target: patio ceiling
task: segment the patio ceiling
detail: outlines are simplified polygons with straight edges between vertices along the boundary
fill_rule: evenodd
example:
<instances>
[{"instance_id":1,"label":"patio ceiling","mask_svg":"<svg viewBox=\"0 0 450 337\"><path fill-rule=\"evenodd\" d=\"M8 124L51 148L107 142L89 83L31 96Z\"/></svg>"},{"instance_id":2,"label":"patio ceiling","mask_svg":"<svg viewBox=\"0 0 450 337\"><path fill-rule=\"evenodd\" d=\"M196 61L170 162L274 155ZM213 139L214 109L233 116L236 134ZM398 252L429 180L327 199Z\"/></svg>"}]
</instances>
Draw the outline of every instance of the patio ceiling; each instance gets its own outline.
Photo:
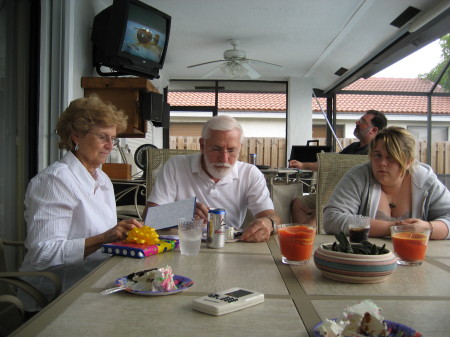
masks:
<instances>
[{"instance_id":1,"label":"patio ceiling","mask_svg":"<svg viewBox=\"0 0 450 337\"><path fill-rule=\"evenodd\" d=\"M172 26L168 52L162 75L168 79L199 79L216 67L217 63L191 68L186 66L221 59L224 51L231 48L230 39L240 39L239 49L244 50L249 58L282 65L282 71L260 65L251 65L262 75L259 80L285 81L291 78L306 78L312 80L312 86L328 93L336 92L361 77L368 77L392 64L450 31L450 0L404 0L400 1L382 0L279 0L228 0L224 1L206 0L142 0L146 3L172 16ZM396 27L392 23L410 6L420 11L415 17L407 18ZM215 71L208 79L227 79L220 71ZM348 70L340 75L334 74L341 68ZM104 8L110 4L112 0L103 0Z\"/></svg>"}]
</instances>

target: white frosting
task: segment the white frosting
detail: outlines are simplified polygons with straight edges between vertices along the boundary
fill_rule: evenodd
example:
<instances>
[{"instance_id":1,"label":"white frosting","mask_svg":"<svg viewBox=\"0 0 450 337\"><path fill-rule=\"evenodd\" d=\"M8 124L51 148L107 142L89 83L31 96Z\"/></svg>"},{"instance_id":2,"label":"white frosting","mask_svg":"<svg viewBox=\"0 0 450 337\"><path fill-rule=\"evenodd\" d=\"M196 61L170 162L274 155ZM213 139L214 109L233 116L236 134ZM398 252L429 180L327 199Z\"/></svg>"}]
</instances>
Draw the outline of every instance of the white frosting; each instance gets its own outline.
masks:
<instances>
[{"instance_id":1,"label":"white frosting","mask_svg":"<svg viewBox=\"0 0 450 337\"><path fill-rule=\"evenodd\" d=\"M325 320L317 329L321 336L332 337L336 337L340 336L341 332L342 332L343 328L341 325L334 321L333 320L325 319Z\"/></svg>"},{"instance_id":2,"label":"white frosting","mask_svg":"<svg viewBox=\"0 0 450 337\"><path fill-rule=\"evenodd\" d=\"M323 337L338 337L342 336L349 337L362 337L366 336L379 337L385 337L387 328L380 310L378 306L371 300L365 300L357 304L346 308L343 313L343 319L338 323L334 321L327 319L317 328L317 332Z\"/></svg>"}]
</instances>

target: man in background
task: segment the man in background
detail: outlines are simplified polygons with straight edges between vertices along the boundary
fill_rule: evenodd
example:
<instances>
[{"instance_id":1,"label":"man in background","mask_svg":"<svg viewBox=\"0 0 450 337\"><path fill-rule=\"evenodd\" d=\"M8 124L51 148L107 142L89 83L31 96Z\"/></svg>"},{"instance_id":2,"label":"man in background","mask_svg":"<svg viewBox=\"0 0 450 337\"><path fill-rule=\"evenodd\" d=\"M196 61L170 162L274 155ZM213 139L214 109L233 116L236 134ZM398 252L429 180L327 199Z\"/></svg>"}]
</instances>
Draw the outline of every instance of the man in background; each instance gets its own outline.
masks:
<instances>
[{"instance_id":1,"label":"man in background","mask_svg":"<svg viewBox=\"0 0 450 337\"><path fill-rule=\"evenodd\" d=\"M384 114L375 110L368 110L360 119L356 121L356 126L354 130L354 136L360 141L350 144L339 153L343 154L368 155L368 144L374 139L378 132L385 128L387 125L387 120ZM296 198L291 203L291 214L292 222L304 224L307 223L315 225L316 223L316 194L310 194ZM292 159L289 163L289 167L305 170L317 171L318 167L317 162L300 162Z\"/></svg>"}]
</instances>

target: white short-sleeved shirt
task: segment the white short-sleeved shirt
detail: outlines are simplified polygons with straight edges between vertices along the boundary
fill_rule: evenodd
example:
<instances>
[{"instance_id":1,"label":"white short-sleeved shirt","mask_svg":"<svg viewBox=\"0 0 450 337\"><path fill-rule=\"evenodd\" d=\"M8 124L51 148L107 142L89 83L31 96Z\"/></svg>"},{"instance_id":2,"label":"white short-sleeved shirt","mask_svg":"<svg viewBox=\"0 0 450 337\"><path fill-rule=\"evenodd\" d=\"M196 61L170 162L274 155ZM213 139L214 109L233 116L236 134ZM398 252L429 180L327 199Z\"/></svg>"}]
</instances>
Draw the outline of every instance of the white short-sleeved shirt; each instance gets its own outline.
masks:
<instances>
[{"instance_id":1,"label":"white short-sleeved shirt","mask_svg":"<svg viewBox=\"0 0 450 337\"><path fill-rule=\"evenodd\" d=\"M61 278L63 291L68 288L87 274L109 255L97 251L84 259L85 239L103 233L117 224L116 207L113 186L108 176L101 169L96 170L97 179L93 178L82 164L72 153L68 152L62 159L49 166L30 181L25 197L25 219L27 223L27 236L25 244L28 251L20 270L24 271L47 270L53 271ZM35 279L31 281L45 293L50 295L53 289L46 279Z\"/></svg>"},{"instance_id":2,"label":"white short-sleeved shirt","mask_svg":"<svg viewBox=\"0 0 450 337\"><path fill-rule=\"evenodd\" d=\"M253 165L237 161L230 174L216 183L208 176L201 167L201 154L174 156L168 160L158 176L148 201L161 205L167 203L194 197L200 202L211 208L224 208L226 212L226 223L240 228L245 218L247 207L254 215L265 210L273 210L274 208L264 176L258 168Z\"/></svg>"}]
</instances>

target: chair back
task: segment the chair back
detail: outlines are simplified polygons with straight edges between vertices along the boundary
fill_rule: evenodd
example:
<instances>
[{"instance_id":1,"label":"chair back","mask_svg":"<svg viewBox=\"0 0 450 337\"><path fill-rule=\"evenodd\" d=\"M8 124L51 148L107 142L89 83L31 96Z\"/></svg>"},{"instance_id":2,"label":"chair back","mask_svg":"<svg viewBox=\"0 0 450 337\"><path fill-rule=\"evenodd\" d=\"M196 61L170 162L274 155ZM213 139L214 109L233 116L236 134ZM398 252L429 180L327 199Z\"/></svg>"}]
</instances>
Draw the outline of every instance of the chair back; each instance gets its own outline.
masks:
<instances>
[{"instance_id":1,"label":"chair back","mask_svg":"<svg viewBox=\"0 0 450 337\"><path fill-rule=\"evenodd\" d=\"M147 157L146 180L146 196L148 200L150 194L154 184L157 176L160 171L169 158L173 156L180 155L188 155L198 153L201 151L197 150L192 150L170 149L163 149L147 148Z\"/></svg>"},{"instance_id":2,"label":"chair back","mask_svg":"<svg viewBox=\"0 0 450 337\"><path fill-rule=\"evenodd\" d=\"M13 246L19 249L24 249L24 242L18 241L3 240L0 237L0 329L0 337L9 335L14 330L24 322L25 306L21 299L17 295L19 290L23 291L28 297L36 302L42 309L61 294L61 279L52 272L46 271L10 271L5 260L5 246ZM54 288L54 292L52 298L48 298L39 290L33 284L28 282L24 277L45 277L51 282Z\"/></svg>"},{"instance_id":3,"label":"chair back","mask_svg":"<svg viewBox=\"0 0 450 337\"><path fill-rule=\"evenodd\" d=\"M316 214L317 230L319 234L324 234L323 227L323 210L336 186L346 172L351 168L356 165L364 163L369 159L367 155L356 155L333 153L317 153L318 163L318 168L316 192Z\"/></svg>"}]
</instances>

